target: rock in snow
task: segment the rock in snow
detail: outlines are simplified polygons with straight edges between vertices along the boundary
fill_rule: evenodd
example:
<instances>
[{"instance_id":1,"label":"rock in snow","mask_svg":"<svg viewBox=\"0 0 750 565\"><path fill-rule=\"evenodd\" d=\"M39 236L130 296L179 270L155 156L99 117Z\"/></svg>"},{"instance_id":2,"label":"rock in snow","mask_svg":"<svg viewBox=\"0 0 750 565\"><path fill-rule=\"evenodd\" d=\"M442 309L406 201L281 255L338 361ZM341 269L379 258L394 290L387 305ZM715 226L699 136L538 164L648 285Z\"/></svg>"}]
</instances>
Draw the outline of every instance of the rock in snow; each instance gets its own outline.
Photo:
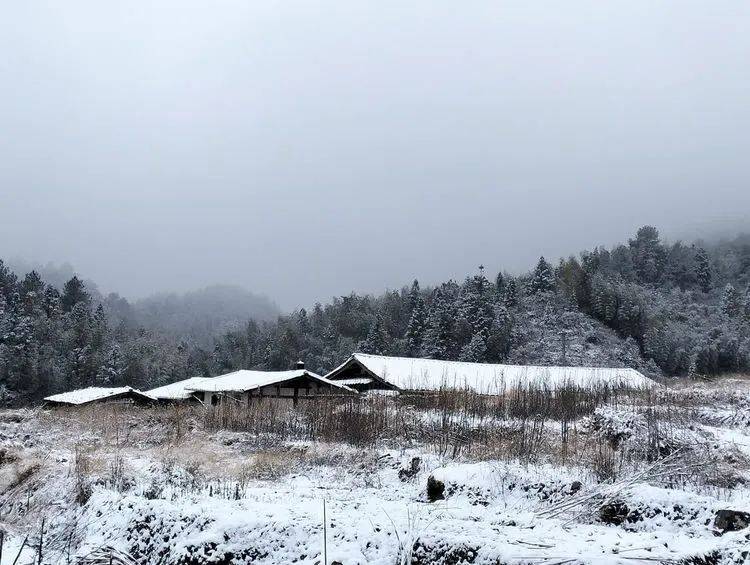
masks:
<instances>
[{"instance_id":1,"label":"rock in snow","mask_svg":"<svg viewBox=\"0 0 750 565\"><path fill-rule=\"evenodd\" d=\"M737 531L741 530L750 526L750 513L741 511L723 509L717 512L714 522L714 527L723 533Z\"/></svg>"},{"instance_id":2,"label":"rock in snow","mask_svg":"<svg viewBox=\"0 0 750 565\"><path fill-rule=\"evenodd\" d=\"M445 498L444 493L445 489L445 485L442 481L435 479L435 476L429 475L427 483L427 497L430 502L434 502L438 500L442 500Z\"/></svg>"}]
</instances>

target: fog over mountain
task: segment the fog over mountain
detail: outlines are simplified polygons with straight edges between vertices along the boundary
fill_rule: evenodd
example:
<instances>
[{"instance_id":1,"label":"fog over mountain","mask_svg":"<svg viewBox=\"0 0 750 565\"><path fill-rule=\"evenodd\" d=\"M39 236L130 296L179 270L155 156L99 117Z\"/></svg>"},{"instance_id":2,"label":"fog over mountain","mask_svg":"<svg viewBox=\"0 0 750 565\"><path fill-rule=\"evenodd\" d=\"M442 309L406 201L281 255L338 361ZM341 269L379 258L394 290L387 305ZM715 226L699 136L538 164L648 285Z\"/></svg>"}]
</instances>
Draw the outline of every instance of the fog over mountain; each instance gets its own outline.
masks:
<instances>
[{"instance_id":1,"label":"fog over mountain","mask_svg":"<svg viewBox=\"0 0 750 565\"><path fill-rule=\"evenodd\" d=\"M173 0L121 4L74 0L65 3L17 2L7 4L0 22L0 193L0 236L4 257L19 256L33 262L68 261L102 287L135 299L160 291L186 291L216 283L236 284L272 297L288 310L352 290L378 292L417 277L427 283L462 276L483 262L492 271L522 272L542 254L552 258L595 245L622 242L644 224L658 225L665 240L746 226L750 201L748 165L750 5L740 2L667 1L475 2L465 5L436 2L268 2Z\"/></svg>"}]
</instances>

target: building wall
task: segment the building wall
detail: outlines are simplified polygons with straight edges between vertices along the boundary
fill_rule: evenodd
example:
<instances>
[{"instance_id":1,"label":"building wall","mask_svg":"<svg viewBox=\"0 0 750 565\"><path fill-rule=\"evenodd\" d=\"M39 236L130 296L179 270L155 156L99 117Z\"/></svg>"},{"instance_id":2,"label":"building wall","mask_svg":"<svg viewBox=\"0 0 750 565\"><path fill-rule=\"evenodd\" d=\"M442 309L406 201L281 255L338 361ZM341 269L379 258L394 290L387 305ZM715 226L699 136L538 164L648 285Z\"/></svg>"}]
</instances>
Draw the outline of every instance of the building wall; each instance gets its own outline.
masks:
<instances>
[{"instance_id":1,"label":"building wall","mask_svg":"<svg viewBox=\"0 0 750 565\"><path fill-rule=\"evenodd\" d=\"M306 380L294 383L287 382L277 385L270 385L263 387L259 390L254 390L247 392L229 392L225 393L209 392L202 392L196 393L198 397L204 404L209 405L218 403L223 396L229 395L239 401L249 402L250 400L263 397L268 398L286 398L290 399L299 398L308 398L323 394L333 393L340 393L341 391L314 380ZM295 396L295 388L297 392Z\"/></svg>"}]
</instances>

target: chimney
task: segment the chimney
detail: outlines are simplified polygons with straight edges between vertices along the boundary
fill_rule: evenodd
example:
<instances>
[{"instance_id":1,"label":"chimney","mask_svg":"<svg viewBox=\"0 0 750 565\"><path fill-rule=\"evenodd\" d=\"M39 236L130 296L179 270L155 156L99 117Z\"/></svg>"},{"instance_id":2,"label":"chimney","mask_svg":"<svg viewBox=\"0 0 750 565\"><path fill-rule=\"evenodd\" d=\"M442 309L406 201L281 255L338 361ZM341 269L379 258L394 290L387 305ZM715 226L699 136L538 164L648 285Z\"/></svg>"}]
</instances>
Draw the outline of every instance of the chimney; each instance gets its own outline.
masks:
<instances>
[{"instance_id":1,"label":"chimney","mask_svg":"<svg viewBox=\"0 0 750 565\"><path fill-rule=\"evenodd\" d=\"M295 369L296 369L300 370L305 368L305 364L304 361L298 360L295 365Z\"/></svg>"}]
</instances>

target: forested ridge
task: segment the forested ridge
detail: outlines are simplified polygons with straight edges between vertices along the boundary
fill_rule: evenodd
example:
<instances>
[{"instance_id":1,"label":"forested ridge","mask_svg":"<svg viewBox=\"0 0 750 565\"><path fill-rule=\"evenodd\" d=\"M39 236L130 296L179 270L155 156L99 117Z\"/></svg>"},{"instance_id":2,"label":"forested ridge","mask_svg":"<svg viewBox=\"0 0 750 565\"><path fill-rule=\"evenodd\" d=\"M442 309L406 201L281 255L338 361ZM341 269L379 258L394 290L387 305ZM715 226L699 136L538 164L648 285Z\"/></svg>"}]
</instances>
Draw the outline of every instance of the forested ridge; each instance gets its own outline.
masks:
<instances>
[{"instance_id":1,"label":"forested ridge","mask_svg":"<svg viewBox=\"0 0 750 565\"><path fill-rule=\"evenodd\" d=\"M376 296L352 294L266 321L250 320L240 328L227 330L207 317L205 327L218 333L211 344L180 325L182 318L172 310L169 320L153 320L158 311L136 316L135 306L116 294L100 296L74 275L60 288L44 281L35 270L19 277L0 260L0 403L9 404L33 403L50 393L86 386L127 384L145 389L192 376L208 376L240 368L285 369L301 358L312 371L325 372L345 360L353 351L481 362L631 366L654 376L714 375L749 370L750 361L750 235L708 244L664 243L655 228L645 225L626 243L610 249L596 248L554 263L541 257L532 271L516 277L503 272L490 277L482 267L459 283L452 280L428 289L417 283Z\"/></svg>"}]
</instances>

